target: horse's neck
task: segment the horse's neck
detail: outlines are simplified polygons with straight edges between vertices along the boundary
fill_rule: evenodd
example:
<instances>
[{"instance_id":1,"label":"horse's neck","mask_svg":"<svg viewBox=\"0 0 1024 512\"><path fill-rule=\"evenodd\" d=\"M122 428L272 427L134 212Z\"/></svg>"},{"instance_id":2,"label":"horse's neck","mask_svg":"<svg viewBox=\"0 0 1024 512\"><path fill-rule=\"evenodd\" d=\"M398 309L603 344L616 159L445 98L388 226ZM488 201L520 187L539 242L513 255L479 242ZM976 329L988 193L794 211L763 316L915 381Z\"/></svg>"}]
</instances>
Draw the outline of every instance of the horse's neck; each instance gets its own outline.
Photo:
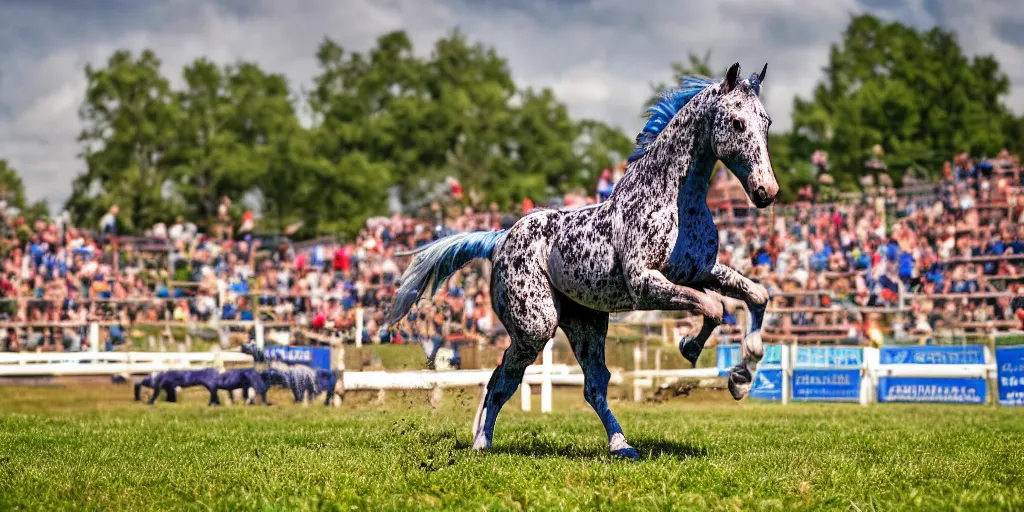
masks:
<instances>
[{"instance_id":1,"label":"horse's neck","mask_svg":"<svg viewBox=\"0 0 1024 512\"><path fill-rule=\"evenodd\" d=\"M705 196L709 177L705 155L708 151L704 135L705 129L703 119L705 111L696 97L692 103L685 106L672 120L648 149L643 157L631 163L625 176L613 193L613 200L616 195L637 194L642 196L645 201L672 204L677 202L681 190L689 190L692 185L688 186L690 172L705 173L703 180ZM693 189L694 193L700 193L700 186Z\"/></svg>"},{"instance_id":2,"label":"horse's neck","mask_svg":"<svg viewBox=\"0 0 1024 512\"><path fill-rule=\"evenodd\" d=\"M710 181L716 160L712 157L703 155L697 155L694 160L688 171L680 180L680 188L679 192L680 202L685 198L687 200L700 200L706 203L706 199L709 188Z\"/></svg>"}]
</instances>

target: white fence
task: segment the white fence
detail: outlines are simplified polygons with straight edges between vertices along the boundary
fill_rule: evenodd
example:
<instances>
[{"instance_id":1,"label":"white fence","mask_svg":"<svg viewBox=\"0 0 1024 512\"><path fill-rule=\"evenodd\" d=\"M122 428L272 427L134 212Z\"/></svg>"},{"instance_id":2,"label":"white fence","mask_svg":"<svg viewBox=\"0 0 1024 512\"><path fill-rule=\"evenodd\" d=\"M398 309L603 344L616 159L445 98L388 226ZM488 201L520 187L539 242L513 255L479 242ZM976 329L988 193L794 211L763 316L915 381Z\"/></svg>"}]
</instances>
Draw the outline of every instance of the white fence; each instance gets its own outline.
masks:
<instances>
[{"instance_id":1,"label":"white fence","mask_svg":"<svg viewBox=\"0 0 1024 512\"><path fill-rule=\"evenodd\" d=\"M1000 365L989 345L961 346L970 353L968 358L956 353L957 347L885 347L881 350L868 347L810 347L793 345L768 345L765 359L757 370L751 396L757 398L767 397L788 404L791 400L854 401L867 405L877 401L941 401L971 403L994 402L999 396L1005 404L1024 394L1016 390L1004 398L1000 394L1011 386L1024 386L1024 350L1011 363L1004 348L1000 348ZM235 351L222 351L216 348L210 352L106 352L92 351L72 353L0 353L0 377L61 376L140 374L176 369L254 363L251 356ZM493 369L477 370L425 371L346 371L343 375L344 390L433 390L440 394L445 388L486 386ZM728 352L733 346L719 346L719 367L707 368L662 370L641 370L639 349L634 355L634 372L612 372L610 384L621 385L627 377L633 386L634 400L643 399L643 389L654 386L657 381L688 379L721 384L720 379L736 361ZM582 386L585 378L576 365L553 364L550 341L542 353L542 364L528 366L522 385L523 409L529 410L536 387L540 387L542 413L551 411L551 386ZM963 389L969 396L956 396L940 386L956 386L970 380ZM341 347L336 347L334 355L338 369L343 369ZM830 351L844 351L838 359ZM946 359L943 350L953 350Z\"/></svg>"},{"instance_id":2,"label":"white fence","mask_svg":"<svg viewBox=\"0 0 1024 512\"><path fill-rule=\"evenodd\" d=\"M217 351L211 352L94 352L89 351L69 353L0 353L0 377L55 376L78 376L132 374L141 374L167 370L188 368L197 364L205 366L213 365L218 366L224 363L252 363L252 356L238 352Z\"/></svg>"},{"instance_id":3,"label":"white fence","mask_svg":"<svg viewBox=\"0 0 1024 512\"><path fill-rule=\"evenodd\" d=\"M132 374L145 374L157 371L214 366L221 367L225 363L253 364L252 356L240 352L214 350L210 352L106 352L92 351L68 353L0 353L0 377L63 376L86 376ZM438 392L447 388L486 386L494 369L477 370L424 371L347 371L343 373L343 386L346 391L363 390L433 390ZM584 375L578 372L578 367L562 364L553 364L552 344L549 340L542 353L542 364L527 367L521 388L523 410L530 410L534 388L540 387L542 412L550 412L552 407L552 386L583 386ZM614 372L609 383L615 385L623 384L622 373Z\"/></svg>"},{"instance_id":4,"label":"white fence","mask_svg":"<svg viewBox=\"0 0 1024 512\"><path fill-rule=\"evenodd\" d=\"M1024 378L1000 376L1000 372L1024 372L1024 363L1005 362L998 366L991 347L980 345L934 347L930 346L888 347L881 349L869 347L810 347L788 344L765 346L770 349L756 371L751 397L780 401L784 405L793 400L810 401L855 401L865 406L878 401L921 401L967 403L992 403L1000 400L1003 386L1024 386ZM627 373L633 379L635 401L643 398L642 388L651 387L654 379L706 379L712 377L724 377L738 360L723 353L722 348L739 350L737 346L719 347L719 367L682 370L641 370ZM886 350L891 351L884 361L880 354Z\"/></svg>"}]
</instances>

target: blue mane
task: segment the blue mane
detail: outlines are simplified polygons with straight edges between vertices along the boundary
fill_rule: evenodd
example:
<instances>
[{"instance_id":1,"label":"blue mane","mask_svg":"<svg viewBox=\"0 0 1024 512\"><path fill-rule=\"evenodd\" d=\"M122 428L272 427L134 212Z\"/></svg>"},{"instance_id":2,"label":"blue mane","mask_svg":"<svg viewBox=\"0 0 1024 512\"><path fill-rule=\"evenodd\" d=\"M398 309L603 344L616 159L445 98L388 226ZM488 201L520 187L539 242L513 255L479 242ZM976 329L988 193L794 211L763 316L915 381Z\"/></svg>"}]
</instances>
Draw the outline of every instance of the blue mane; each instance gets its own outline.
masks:
<instances>
[{"instance_id":1,"label":"blue mane","mask_svg":"<svg viewBox=\"0 0 1024 512\"><path fill-rule=\"evenodd\" d=\"M681 79L680 87L668 90L662 93L659 101L644 112L649 118L642 131L637 135L634 152L627 160L631 162L643 156L649 147L656 139L658 135L684 105L703 90L718 82L710 78L694 76L686 76Z\"/></svg>"}]
</instances>

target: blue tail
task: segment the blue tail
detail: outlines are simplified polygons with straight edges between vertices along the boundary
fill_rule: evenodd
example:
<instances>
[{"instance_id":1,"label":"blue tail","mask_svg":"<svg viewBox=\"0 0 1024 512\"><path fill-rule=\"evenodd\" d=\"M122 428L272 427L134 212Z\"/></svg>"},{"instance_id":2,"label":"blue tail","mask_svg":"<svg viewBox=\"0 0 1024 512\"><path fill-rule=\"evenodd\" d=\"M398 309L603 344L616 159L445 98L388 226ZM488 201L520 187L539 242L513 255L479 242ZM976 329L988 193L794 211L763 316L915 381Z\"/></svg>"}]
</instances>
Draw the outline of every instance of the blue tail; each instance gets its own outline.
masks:
<instances>
[{"instance_id":1,"label":"blue tail","mask_svg":"<svg viewBox=\"0 0 1024 512\"><path fill-rule=\"evenodd\" d=\"M401 285L395 296L391 309L384 324L385 330L397 323L407 314L417 300L425 293L428 283L432 283L430 292L431 297L451 275L474 259L481 258L490 258L496 247L506 237L507 229L493 232L483 231L457 234L439 239L414 252L416 257L401 278Z\"/></svg>"}]
</instances>

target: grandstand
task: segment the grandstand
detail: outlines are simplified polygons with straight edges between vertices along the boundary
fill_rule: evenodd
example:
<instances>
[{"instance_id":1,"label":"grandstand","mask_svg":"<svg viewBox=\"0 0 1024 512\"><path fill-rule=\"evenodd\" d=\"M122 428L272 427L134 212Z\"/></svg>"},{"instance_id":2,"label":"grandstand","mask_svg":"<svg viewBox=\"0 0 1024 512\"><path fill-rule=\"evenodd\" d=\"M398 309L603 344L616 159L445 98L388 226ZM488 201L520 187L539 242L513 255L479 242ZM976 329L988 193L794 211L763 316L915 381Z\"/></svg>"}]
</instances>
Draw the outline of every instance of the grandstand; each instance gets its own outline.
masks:
<instances>
[{"instance_id":1,"label":"grandstand","mask_svg":"<svg viewBox=\"0 0 1024 512\"><path fill-rule=\"evenodd\" d=\"M161 345L187 326L193 337L218 339L225 349L242 338L254 319L289 334L290 343L452 343L499 347L506 339L490 308L488 268L479 262L456 275L436 297L421 304L402 328L390 336L377 328L407 261L394 252L422 245L446 233L499 228L509 213L474 211L448 196L418 214L371 218L355 239L343 241L333 237L295 242L281 235L228 237L229 228L212 237L180 218L172 226L156 225L143 236L100 237L86 229L44 220L4 216L5 245L0 344L5 351L88 351L87 324L101 321L103 348L144 346L155 332ZM713 181L708 200L720 225L720 260L766 283L774 297L765 329L766 340L821 344L871 344L871 330L880 330L886 343L952 343L972 338L1003 337L1018 327L1010 303L1024 285L1024 206L1019 159L1005 154L976 164L959 156L936 182L910 176L901 188L873 188L870 193L846 194L840 202L822 202L809 198L766 211L753 209L730 173L722 167ZM219 336L202 328L209 325L231 327L238 336ZM721 327L718 337L727 341L740 332L735 323ZM563 198L563 205L594 203L596 196ZM685 318L669 318L657 328L689 324ZM741 307L733 309L734 318L743 319Z\"/></svg>"}]
</instances>

